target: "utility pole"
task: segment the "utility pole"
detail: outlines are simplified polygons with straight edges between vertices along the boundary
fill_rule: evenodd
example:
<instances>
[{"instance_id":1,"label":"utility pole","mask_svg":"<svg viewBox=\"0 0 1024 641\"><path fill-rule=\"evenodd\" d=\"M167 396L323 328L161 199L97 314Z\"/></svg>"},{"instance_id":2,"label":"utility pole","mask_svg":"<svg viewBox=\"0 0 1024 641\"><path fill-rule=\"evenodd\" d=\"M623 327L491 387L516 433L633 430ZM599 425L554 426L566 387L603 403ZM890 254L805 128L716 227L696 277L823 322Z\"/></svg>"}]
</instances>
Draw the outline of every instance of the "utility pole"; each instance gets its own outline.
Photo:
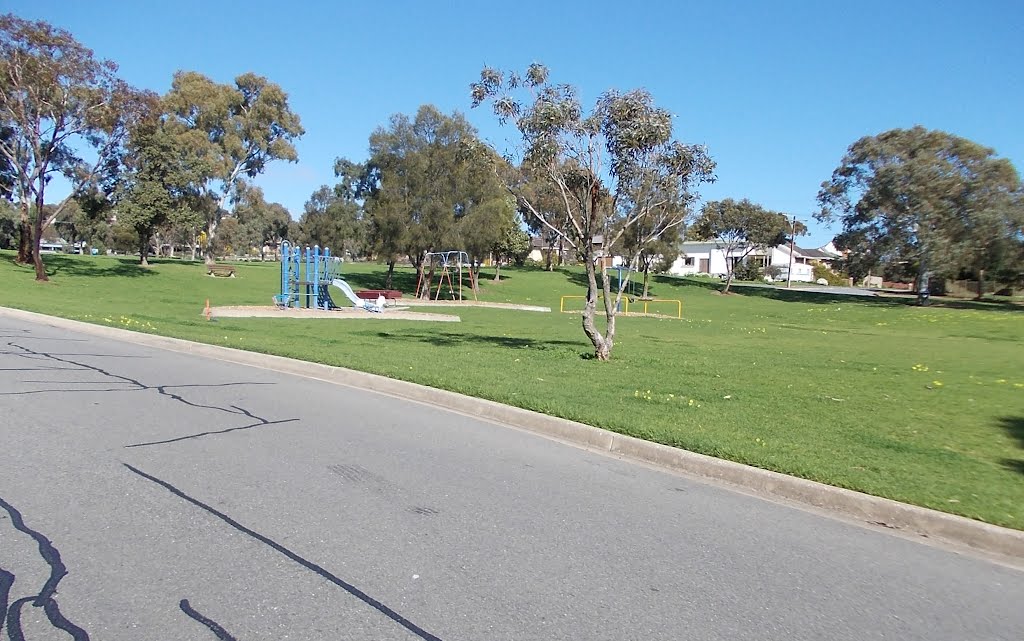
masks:
<instances>
[{"instance_id":1,"label":"utility pole","mask_svg":"<svg viewBox=\"0 0 1024 641\"><path fill-rule=\"evenodd\" d=\"M791 233L790 252L788 273L787 288L791 288L793 271L795 247L795 239L796 229L795 231L796 218L793 214L791 224Z\"/></svg>"}]
</instances>

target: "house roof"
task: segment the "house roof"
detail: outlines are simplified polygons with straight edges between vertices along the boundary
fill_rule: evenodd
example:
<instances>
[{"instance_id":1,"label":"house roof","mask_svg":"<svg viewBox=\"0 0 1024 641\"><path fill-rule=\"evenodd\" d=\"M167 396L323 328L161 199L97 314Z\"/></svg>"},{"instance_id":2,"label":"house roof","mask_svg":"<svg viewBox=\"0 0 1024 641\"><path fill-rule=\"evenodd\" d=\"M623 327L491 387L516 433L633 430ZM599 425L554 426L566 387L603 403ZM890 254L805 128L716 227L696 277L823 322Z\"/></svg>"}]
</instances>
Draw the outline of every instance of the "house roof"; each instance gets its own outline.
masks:
<instances>
[{"instance_id":1,"label":"house roof","mask_svg":"<svg viewBox=\"0 0 1024 641\"><path fill-rule=\"evenodd\" d=\"M805 249L797 247L796 250L798 254L806 258L827 259L833 259L837 257L835 255L818 249Z\"/></svg>"}]
</instances>

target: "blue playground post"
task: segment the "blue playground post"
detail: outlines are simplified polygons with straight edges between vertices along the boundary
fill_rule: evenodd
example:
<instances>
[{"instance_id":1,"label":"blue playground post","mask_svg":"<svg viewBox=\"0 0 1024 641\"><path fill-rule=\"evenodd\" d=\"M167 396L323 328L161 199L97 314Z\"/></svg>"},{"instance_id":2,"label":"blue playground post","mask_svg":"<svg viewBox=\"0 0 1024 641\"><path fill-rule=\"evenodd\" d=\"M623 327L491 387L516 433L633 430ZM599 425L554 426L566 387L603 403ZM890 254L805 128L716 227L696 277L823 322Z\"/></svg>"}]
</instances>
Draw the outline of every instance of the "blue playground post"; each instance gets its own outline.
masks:
<instances>
[{"instance_id":1,"label":"blue playground post","mask_svg":"<svg viewBox=\"0 0 1024 641\"><path fill-rule=\"evenodd\" d=\"M275 304L282 307L309 308L329 310L337 308L327 289L337 277L340 271L340 259L331 255L330 248L322 248L317 245L302 247L290 245L287 241L282 241L281 280L280 293L274 296Z\"/></svg>"}]
</instances>

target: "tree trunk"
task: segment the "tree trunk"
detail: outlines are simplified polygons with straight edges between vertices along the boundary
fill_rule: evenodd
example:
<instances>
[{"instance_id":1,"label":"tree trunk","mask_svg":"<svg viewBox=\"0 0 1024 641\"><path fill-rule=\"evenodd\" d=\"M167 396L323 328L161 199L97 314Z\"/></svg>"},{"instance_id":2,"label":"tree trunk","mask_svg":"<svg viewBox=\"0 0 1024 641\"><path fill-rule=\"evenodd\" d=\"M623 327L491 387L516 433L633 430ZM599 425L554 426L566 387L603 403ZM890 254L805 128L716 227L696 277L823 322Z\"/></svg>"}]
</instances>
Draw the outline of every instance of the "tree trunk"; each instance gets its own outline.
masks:
<instances>
[{"instance_id":1,"label":"tree trunk","mask_svg":"<svg viewBox=\"0 0 1024 641\"><path fill-rule=\"evenodd\" d=\"M978 269L978 279L977 294L976 299L979 300L983 299L984 295L984 269Z\"/></svg>"},{"instance_id":2,"label":"tree trunk","mask_svg":"<svg viewBox=\"0 0 1024 641\"><path fill-rule=\"evenodd\" d=\"M427 272L425 273L424 278L425 286L422 293L421 298L425 300L430 300L433 295L432 289L434 273L435 273L435 264L432 262ZM439 285L438 296L440 292L440 287Z\"/></svg>"},{"instance_id":3,"label":"tree trunk","mask_svg":"<svg viewBox=\"0 0 1024 641\"><path fill-rule=\"evenodd\" d=\"M36 281L44 282L49 280L45 270L40 251L42 236L43 214L43 195L41 191L37 196L36 209L37 214L33 223L33 230L31 246L32 256L36 274Z\"/></svg>"},{"instance_id":4,"label":"tree trunk","mask_svg":"<svg viewBox=\"0 0 1024 641\"><path fill-rule=\"evenodd\" d=\"M429 283L424 282L426 275L424 271L423 259L416 260L410 255L410 261L416 270L416 274L417 290L414 294L415 297L423 298L423 294L424 290L427 291L429 299Z\"/></svg>"},{"instance_id":5,"label":"tree trunk","mask_svg":"<svg viewBox=\"0 0 1024 641\"><path fill-rule=\"evenodd\" d=\"M917 306L928 306L930 303L930 277L925 260L922 259L919 271L917 285Z\"/></svg>"},{"instance_id":6,"label":"tree trunk","mask_svg":"<svg viewBox=\"0 0 1024 641\"><path fill-rule=\"evenodd\" d=\"M725 289L721 291L724 295L729 293L729 288L732 284L732 269L728 269L725 278Z\"/></svg>"},{"instance_id":7,"label":"tree trunk","mask_svg":"<svg viewBox=\"0 0 1024 641\"><path fill-rule=\"evenodd\" d=\"M32 261L32 233L30 224L26 217L19 222L19 242L16 262L20 264L27 264Z\"/></svg>"},{"instance_id":8,"label":"tree trunk","mask_svg":"<svg viewBox=\"0 0 1024 641\"><path fill-rule=\"evenodd\" d=\"M642 298L647 299L649 296L649 273L650 265L645 264L643 275L643 285Z\"/></svg>"},{"instance_id":9,"label":"tree trunk","mask_svg":"<svg viewBox=\"0 0 1024 641\"><path fill-rule=\"evenodd\" d=\"M393 275L396 262L395 260L391 260L387 263L388 265L388 270L386 274L384 285L385 289L393 289Z\"/></svg>"},{"instance_id":10,"label":"tree trunk","mask_svg":"<svg viewBox=\"0 0 1024 641\"><path fill-rule=\"evenodd\" d=\"M500 262L495 261L495 274L493 280L495 282L500 282Z\"/></svg>"},{"instance_id":11,"label":"tree trunk","mask_svg":"<svg viewBox=\"0 0 1024 641\"><path fill-rule=\"evenodd\" d=\"M596 276L596 266L593 258L592 251L587 251L584 257L588 282L587 294L582 316L582 324L584 331L594 347L596 359L602 361L610 360L613 344L615 325L615 311L610 300L610 287L606 273L602 269L602 288L605 294L605 310L607 321L606 334L602 334L596 327L595 321L598 292L598 286Z\"/></svg>"}]
</instances>

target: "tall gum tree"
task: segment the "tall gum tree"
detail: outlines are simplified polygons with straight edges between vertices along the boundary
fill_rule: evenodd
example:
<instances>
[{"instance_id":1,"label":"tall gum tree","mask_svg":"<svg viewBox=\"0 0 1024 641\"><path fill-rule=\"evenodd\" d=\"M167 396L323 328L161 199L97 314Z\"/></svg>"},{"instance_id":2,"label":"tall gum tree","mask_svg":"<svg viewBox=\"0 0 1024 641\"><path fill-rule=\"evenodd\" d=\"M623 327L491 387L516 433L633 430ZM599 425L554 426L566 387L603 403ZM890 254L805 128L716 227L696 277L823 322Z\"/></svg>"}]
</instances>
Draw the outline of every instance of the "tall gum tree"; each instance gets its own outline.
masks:
<instances>
[{"instance_id":1,"label":"tall gum tree","mask_svg":"<svg viewBox=\"0 0 1024 641\"><path fill-rule=\"evenodd\" d=\"M896 129L859 139L851 145L830 180L823 182L817 198L822 209L815 216L821 222L841 221L842 229L836 240L837 248L850 250L849 267L855 276L874 268L896 269L907 263L917 268L919 303L926 304L929 275L951 275L962 269L972 269L982 274L987 269L1002 270L1014 256L1012 248L1019 247L1023 235L1021 209L1022 196L1020 176L1009 160L997 157L993 149L949 133L916 126L909 129Z\"/></svg>"},{"instance_id":2,"label":"tall gum tree","mask_svg":"<svg viewBox=\"0 0 1024 641\"><path fill-rule=\"evenodd\" d=\"M361 188L369 221L371 239L374 252L389 264L388 279L389 283L396 257L405 254L416 269L417 283L431 283L434 263L425 271L426 252L462 249L462 232L469 231L468 225L460 225L460 221L474 212L473 223L490 213L502 214L504 190L491 171L476 171L476 154L466 155L466 150L480 146L475 130L461 113L444 114L432 105L422 105L413 118L398 113L391 117L388 126L379 128L371 134L369 142L370 155ZM492 153L487 159L496 162L502 160ZM484 203L494 203L497 198L497 207L483 207ZM420 290L426 296L428 287Z\"/></svg>"},{"instance_id":3,"label":"tall gum tree","mask_svg":"<svg viewBox=\"0 0 1024 641\"><path fill-rule=\"evenodd\" d=\"M180 134L188 140L196 155L207 159L211 169L207 183L219 185L217 207L211 211L206 222L206 258L212 260L213 241L222 216L230 200L237 196L244 180L262 174L270 162L277 160L297 162L299 158L293 143L305 133L298 115L292 111L286 94L280 86L255 73L245 73L236 78L233 85L219 84L197 72L183 71L175 74L171 89L165 98L165 106Z\"/></svg>"},{"instance_id":4,"label":"tall gum tree","mask_svg":"<svg viewBox=\"0 0 1024 641\"><path fill-rule=\"evenodd\" d=\"M155 98L151 93L136 91L115 76L117 67L113 62L95 59L92 51L81 44L68 32L45 23L29 21L7 14L0 17L0 130L0 153L10 168L13 179L13 194L21 205L18 262L34 264L37 281L48 280L39 247L43 230L53 224L76 194L93 190L113 173L119 172L124 143L131 123ZM54 208L45 208L45 190L51 179L61 173L72 183L72 192ZM92 150L91 159L82 158L79 153Z\"/></svg>"},{"instance_id":5,"label":"tall gum tree","mask_svg":"<svg viewBox=\"0 0 1024 641\"><path fill-rule=\"evenodd\" d=\"M608 272L596 264L600 257L594 240L602 239L601 255L612 255L619 247L623 234L643 219L648 224L634 242L638 248L654 242L684 223L690 206L696 199L695 186L714 180L715 163L702 145L684 144L673 139L672 113L655 105L651 94L640 89L624 93L609 91L602 95L589 113L585 112L573 86L550 83L548 68L534 63L522 74L483 68L479 81L470 85L473 107L488 102L501 123L513 122L522 136L521 165L535 179L545 180L555 192L559 216L530 199L535 192L510 181L505 184L520 206L548 232L564 240L586 269L587 291L582 317L583 330L593 346L596 359L604 361L611 358L615 337L615 319L628 278L624 279L613 296ZM599 297L603 297L606 324L604 333L597 328L595 317Z\"/></svg>"}]
</instances>

